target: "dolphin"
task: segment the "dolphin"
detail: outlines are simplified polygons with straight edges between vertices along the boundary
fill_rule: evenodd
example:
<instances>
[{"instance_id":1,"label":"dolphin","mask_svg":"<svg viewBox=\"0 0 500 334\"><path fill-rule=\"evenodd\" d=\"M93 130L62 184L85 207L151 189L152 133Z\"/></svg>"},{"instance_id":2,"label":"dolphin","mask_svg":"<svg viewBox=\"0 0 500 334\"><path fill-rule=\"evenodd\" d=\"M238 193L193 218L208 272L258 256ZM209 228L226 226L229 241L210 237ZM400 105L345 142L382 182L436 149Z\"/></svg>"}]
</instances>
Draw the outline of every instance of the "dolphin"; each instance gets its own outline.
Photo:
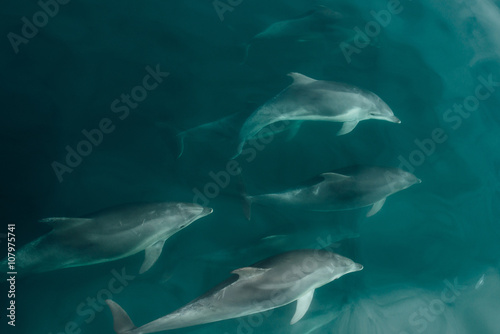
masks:
<instances>
[{"instance_id":1,"label":"dolphin","mask_svg":"<svg viewBox=\"0 0 500 334\"><path fill-rule=\"evenodd\" d=\"M371 216L377 213L383 206L388 196L422 181L415 176L399 168L382 167L354 166L330 173L324 173L301 186L280 192L250 196L243 195L245 199L244 211L247 219L250 219L250 208L252 203L259 203L264 205L292 207L304 210L315 211L335 211L348 210L372 206L367 216Z\"/></svg>"},{"instance_id":2,"label":"dolphin","mask_svg":"<svg viewBox=\"0 0 500 334\"><path fill-rule=\"evenodd\" d=\"M264 41L289 40L301 42L315 40L323 38L326 33L342 28L336 25L343 18L342 14L336 12L325 6L319 5L314 9L298 17L293 19L275 22L252 38L245 46L245 57L243 63L247 60L250 47L256 43Z\"/></svg>"},{"instance_id":3,"label":"dolphin","mask_svg":"<svg viewBox=\"0 0 500 334\"><path fill-rule=\"evenodd\" d=\"M293 324L300 320L306 313L312 300L315 289L329 283L345 274L362 270L363 266L349 259L337 254L323 250L304 249L292 251L280 254L246 267L232 271L233 276L224 281L200 297L175 311L140 327L135 326L125 311L116 303L110 300L105 300L111 310L114 321L114 330L119 334L137 334L150 333L181 328L245 316L274 309L297 301L296 311L290 323Z\"/></svg>"},{"instance_id":4,"label":"dolphin","mask_svg":"<svg viewBox=\"0 0 500 334\"><path fill-rule=\"evenodd\" d=\"M132 204L106 209L83 218L47 218L40 221L50 225L53 229L48 233L29 243L18 250L16 265L19 273L25 274L50 271L65 268L83 266L116 260L130 256L144 250L145 254L145 259L140 269L140 273L144 273L154 264L161 254L164 243L167 239L196 220L211 213L212 209L189 203L162 202L156 203Z\"/></svg>"},{"instance_id":5,"label":"dolphin","mask_svg":"<svg viewBox=\"0 0 500 334\"><path fill-rule=\"evenodd\" d=\"M278 122L288 125L292 121L298 122L309 121L319 121L340 122L344 124L336 134L340 136L351 132L360 121L370 119L384 120L395 123L401 123L387 104L374 93L346 84L328 81L315 80L299 73L289 73L293 79L293 83L250 115L241 128L239 135L239 144L235 158L241 154L246 141L257 137L262 129Z\"/></svg>"}]
</instances>

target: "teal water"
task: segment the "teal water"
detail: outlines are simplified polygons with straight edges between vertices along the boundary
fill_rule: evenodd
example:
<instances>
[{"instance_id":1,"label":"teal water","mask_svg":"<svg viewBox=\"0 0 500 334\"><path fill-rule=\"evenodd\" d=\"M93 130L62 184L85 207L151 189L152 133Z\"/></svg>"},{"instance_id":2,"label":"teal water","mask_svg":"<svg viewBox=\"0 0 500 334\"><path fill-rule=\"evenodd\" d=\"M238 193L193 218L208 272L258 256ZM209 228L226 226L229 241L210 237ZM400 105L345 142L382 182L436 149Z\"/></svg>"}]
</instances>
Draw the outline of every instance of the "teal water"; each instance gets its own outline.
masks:
<instances>
[{"instance_id":1,"label":"teal water","mask_svg":"<svg viewBox=\"0 0 500 334\"><path fill-rule=\"evenodd\" d=\"M260 315L171 331L175 333L380 333L499 334L500 282L499 269L500 239L500 143L499 130L500 44L497 37L500 26L500 9L497 1L400 1L397 12L366 44L356 38L356 26L363 31L379 12L393 5L386 1L242 1L225 2L231 9L219 14L211 1L84 2L68 1L35 32L23 31L25 16L30 22L41 7L35 1L5 2L1 14L2 45L0 92L3 120L0 125L3 185L0 205L3 219L1 235L7 233L7 223L16 223L16 245L21 246L51 230L37 220L54 216L78 217L117 204L142 201L199 201L216 174L225 171L236 146L238 129L247 116L290 84L289 72L298 72L317 79L339 81L362 87L378 94L402 121L402 125L372 120L361 122L352 133L337 138L338 124L318 122L305 123L295 138L288 141L285 133L276 135L251 158L237 158L242 174L231 178L228 187L216 187L204 204L213 207L215 212L168 240L157 264L143 276L136 275L144 255L92 266L61 270L18 279L16 287L16 327L6 326L7 284L2 284L1 333L113 333L111 313L100 301L110 297L121 304L138 326L173 311L227 278L230 272L286 250L324 247L334 242L338 252L364 265L364 271L347 275L317 290L308 313L295 326L288 325L295 308L291 305ZM250 223L244 217L238 192L242 181L250 194L261 193L292 186L324 172L357 164L401 167L417 175L423 182L388 198L384 208L373 217L365 218L366 209L328 213L315 213L254 206ZM245 44L271 24L303 15L321 4L344 15L337 25L288 37L282 36L252 44L245 60ZM63 172L53 170L66 164L67 148L76 149L84 133L100 126L107 131L93 151ZM137 105L114 101L134 90L157 65L163 74ZM201 128L186 135L184 151L180 159L176 133L238 113L214 131ZM109 281L124 270L130 276L109 296ZM2 258L6 249L5 239L1 239ZM347 52L346 45L357 51Z\"/></svg>"}]
</instances>

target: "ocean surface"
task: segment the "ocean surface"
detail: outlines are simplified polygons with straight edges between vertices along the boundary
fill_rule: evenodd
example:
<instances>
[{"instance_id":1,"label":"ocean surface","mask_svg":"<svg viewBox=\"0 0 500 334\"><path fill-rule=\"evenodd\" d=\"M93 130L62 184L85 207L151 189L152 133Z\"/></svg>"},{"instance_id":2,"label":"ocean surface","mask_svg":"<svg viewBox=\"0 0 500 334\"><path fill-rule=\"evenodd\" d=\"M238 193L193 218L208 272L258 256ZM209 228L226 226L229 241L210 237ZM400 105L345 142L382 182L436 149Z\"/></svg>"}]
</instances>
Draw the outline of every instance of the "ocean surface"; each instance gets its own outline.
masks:
<instances>
[{"instance_id":1,"label":"ocean surface","mask_svg":"<svg viewBox=\"0 0 500 334\"><path fill-rule=\"evenodd\" d=\"M296 307L293 303L267 313L171 331L175 333L410 334L500 334L500 39L500 2L488 0L396 0L314 1L297 0L69 1L4 1L1 12L0 99L1 103L0 148L2 163L0 257L7 255L7 226L14 223L17 249L50 231L50 227L37 221L46 217L81 217L96 211L124 203L158 201L198 202L215 210L168 240L157 263L144 275L137 274L144 257L143 252L121 260L18 277L15 284L16 326L8 325L9 284L1 283L0 333L114 333L111 314L103 299L117 301L139 326L177 309L228 277L230 272L286 250L329 247L363 265L365 269L345 276L317 289L308 312L296 325L289 325ZM343 82L377 93L391 108L402 124L372 120L362 121L350 134L335 136L341 125L330 122L306 122L291 140L285 132L269 136L250 153L231 160L238 144L238 132L247 116L291 83L290 72L297 72L315 79ZM244 183L247 194L259 194L294 186L319 174L354 165L399 167L416 175L423 182L389 197L378 214L366 218L367 208L336 212L314 212L253 205L251 222L243 214L240 191ZM313 18L305 24L278 26L265 38L252 38L278 22L302 19L325 7L342 15L333 23ZM228 175L228 161L236 161L240 175ZM90 145L86 135L100 129ZM110 290L109 283L119 275L119 284Z\"/></svg>"}]
</instances>

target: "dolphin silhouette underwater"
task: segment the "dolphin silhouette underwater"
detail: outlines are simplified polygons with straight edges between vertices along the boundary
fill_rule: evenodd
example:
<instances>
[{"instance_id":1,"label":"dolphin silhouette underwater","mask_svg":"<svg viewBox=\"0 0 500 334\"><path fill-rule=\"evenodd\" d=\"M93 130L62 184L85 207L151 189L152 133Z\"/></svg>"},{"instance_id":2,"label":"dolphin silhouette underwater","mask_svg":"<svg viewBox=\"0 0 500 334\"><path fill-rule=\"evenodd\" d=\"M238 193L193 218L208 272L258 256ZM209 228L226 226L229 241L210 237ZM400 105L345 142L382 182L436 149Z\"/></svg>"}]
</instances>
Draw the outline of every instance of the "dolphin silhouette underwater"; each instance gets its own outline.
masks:
<instances>
[{"instance_id":1,"label":"dolphin silhouette underwater","mask_svg":"<svg viewBox=\"0 0 500 334\"><path fill-rule=\"evenodd\" d=\"M224 281L200 297L175 311L140 327L135 326L125 311L116 303L111 300L106 301L112 312L114 323L114 330L119 334L137 334L150 333L192 326L245 316L277 308L297 301L296 311L290 323L297 323L305 314L309 307L316 289L346 274L362 270L363 266L343 256L324 250L305 249L292 251L277 255L256 263L251 266L238 269L232 271L233 276Z\"/></svg>"},{"instance_id":2,"label":"dolphin silhouette underwater","mask_svg":"<svg viewBox=\"0 0 500 334\"><path fill-rule=\"evenodd\" d=\"M251 38L249 42L245 46L245 55L242 63L246 62L249 52L251 46L258 42L268 41L287 40L301 42L316 40L324 38L326 34L337 30L342 31L346 29L337 25L343 17L341 13L336 12L325 6L319 5L314 9L300 16L293 19L275 22L262 31Z\"/></svg>"},{"instance_id":3,"label":"dolphin silhouette underwater","mask_svg":"<svg viewBox=\"0 0 500 334\"><path fill-rule=\"evenodd\" d=\"M156 126L160 128L167 128L175 134L175 138L177 142L177 158L180 158L184 152L185 142L187 138L193 139L198 142L212 142L216 141L223 142L227 142L237 137L240 129L247 115L243 112L238 112L214 121L198 125L194 127L181 131L176 129L167 123L157 121Z\"/></svg>"},{"instance_id":4,"label":"dolphin silhouette underwater","mask_svg":"<svg viewBox=\"0 0 500 334\"><path fill-rule=\"evenodd\" d=\"M396 168L380 167L352 166L333 173L324 173L310 181L305 185L279 192L252 196L243 195L245 199L244 213L248 220L251 215L251 203L257 203L270 206L283 206L312 211L336 211L349 210L372 206L366 216L371 216L377 213L383 206L388 196L422 181L415 176L403 170Z\"/></svg>"},{"instance_id":5,"label":"dolphin silhouette underwater","mask_svg":"<svg viewBox=\"0 0 500 334\"><path fill-rule=\"evenodd\" d=\"M395 123L401 123L387 104L374 93L347 84L313 79L298 73L289 73L293 79L293 83L259 108L247 118L239 133L239 145L233 158L239 157L246 142L251 139L257 138L261 130L277 122L298 122L293 129L297 132L302 121L317 121L340 122L344 124L337 134L338 136L346 134L352 131L360 121L370 119L384 120Z\"/></svg>"},{"instance_id":6,"label":"dolphin silhouette underwater","mask_svg":"<svg viewBox=\"0 0 500 334\"><path fill-rule=\"evenodd\" d=\"M212 209L189 203L162 202L158 203L131 204L103 210L84 218L47 218L40 221L50 225L53 229L48 233L20 248L17 253L17 267L20 274L42 272L71 267L83 266L116 260L130 256L144 250L145 254L145 259L140 269L140 273L144 273L154 264L161 254L164 243L167 239L193 222L211 213Z\"/></svg>"}]
</instances>

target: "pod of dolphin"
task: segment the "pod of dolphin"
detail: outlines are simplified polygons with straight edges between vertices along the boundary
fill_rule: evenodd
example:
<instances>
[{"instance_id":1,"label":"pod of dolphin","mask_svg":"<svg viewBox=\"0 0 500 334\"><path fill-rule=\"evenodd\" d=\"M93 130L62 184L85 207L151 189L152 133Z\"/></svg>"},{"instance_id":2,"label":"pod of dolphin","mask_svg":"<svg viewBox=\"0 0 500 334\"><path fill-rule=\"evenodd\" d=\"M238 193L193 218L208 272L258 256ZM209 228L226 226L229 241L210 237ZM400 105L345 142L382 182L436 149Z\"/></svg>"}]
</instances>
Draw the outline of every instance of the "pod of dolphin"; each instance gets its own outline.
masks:
<instances>
[{"instance_id":1,"label":"pod of dolphin","mask_svg":"<svg viewBox=\"0 0 500 334\"><path fill-rule=\"evenodd\" d=\"M283 253L231 272L232 276L201 296L173 312L137 328L124 310L112 300L106 301L112 312L115 332L119 334L137 334L158 332L235 318L269 310L297 301L296 311L289 324L294 324L306 314L316 289L346 274L362 270L363 266L343 256L324 250L302 249ZM161 254L164 243L170 237L195 221L212 213L213 209L190 203L163 202L128 205L107 209L82 218L53 217L40 220L52 227L51 231L19 249L17 256L19 274L38 273L71 267L84 266L120 259L144 251L145 257L139 272L144 273L152 267ZM237 148L233 158L237 158L242 152L247 141L256 138L262 130L275 123L287 121L289 131L294 135L304 121L336 122L343 124L336 135L344 135L354 130L359 121L373 119L400 123L388 105L374 93L347 84L313 79L298 73L290 73L293 83L250 115L239 131ZM397 168L369 166L355 166L346 169L324 173L302 185L278 192L251 196L243 194L245 215L249 220L251 204L279 207L285 206L307 211L337 211L371 207L366 215L374 215L382 208L388 196L420 182L414 175ZM302 31L291 26L289 21L273 25L251 41L267 38L279 28L295 33ZM338 17L322 8L320 12L312 12L313 16L321 18L326 25ZM310 17L299 18L299 26L309 24Z\"/></svg>"}]
</instances>

